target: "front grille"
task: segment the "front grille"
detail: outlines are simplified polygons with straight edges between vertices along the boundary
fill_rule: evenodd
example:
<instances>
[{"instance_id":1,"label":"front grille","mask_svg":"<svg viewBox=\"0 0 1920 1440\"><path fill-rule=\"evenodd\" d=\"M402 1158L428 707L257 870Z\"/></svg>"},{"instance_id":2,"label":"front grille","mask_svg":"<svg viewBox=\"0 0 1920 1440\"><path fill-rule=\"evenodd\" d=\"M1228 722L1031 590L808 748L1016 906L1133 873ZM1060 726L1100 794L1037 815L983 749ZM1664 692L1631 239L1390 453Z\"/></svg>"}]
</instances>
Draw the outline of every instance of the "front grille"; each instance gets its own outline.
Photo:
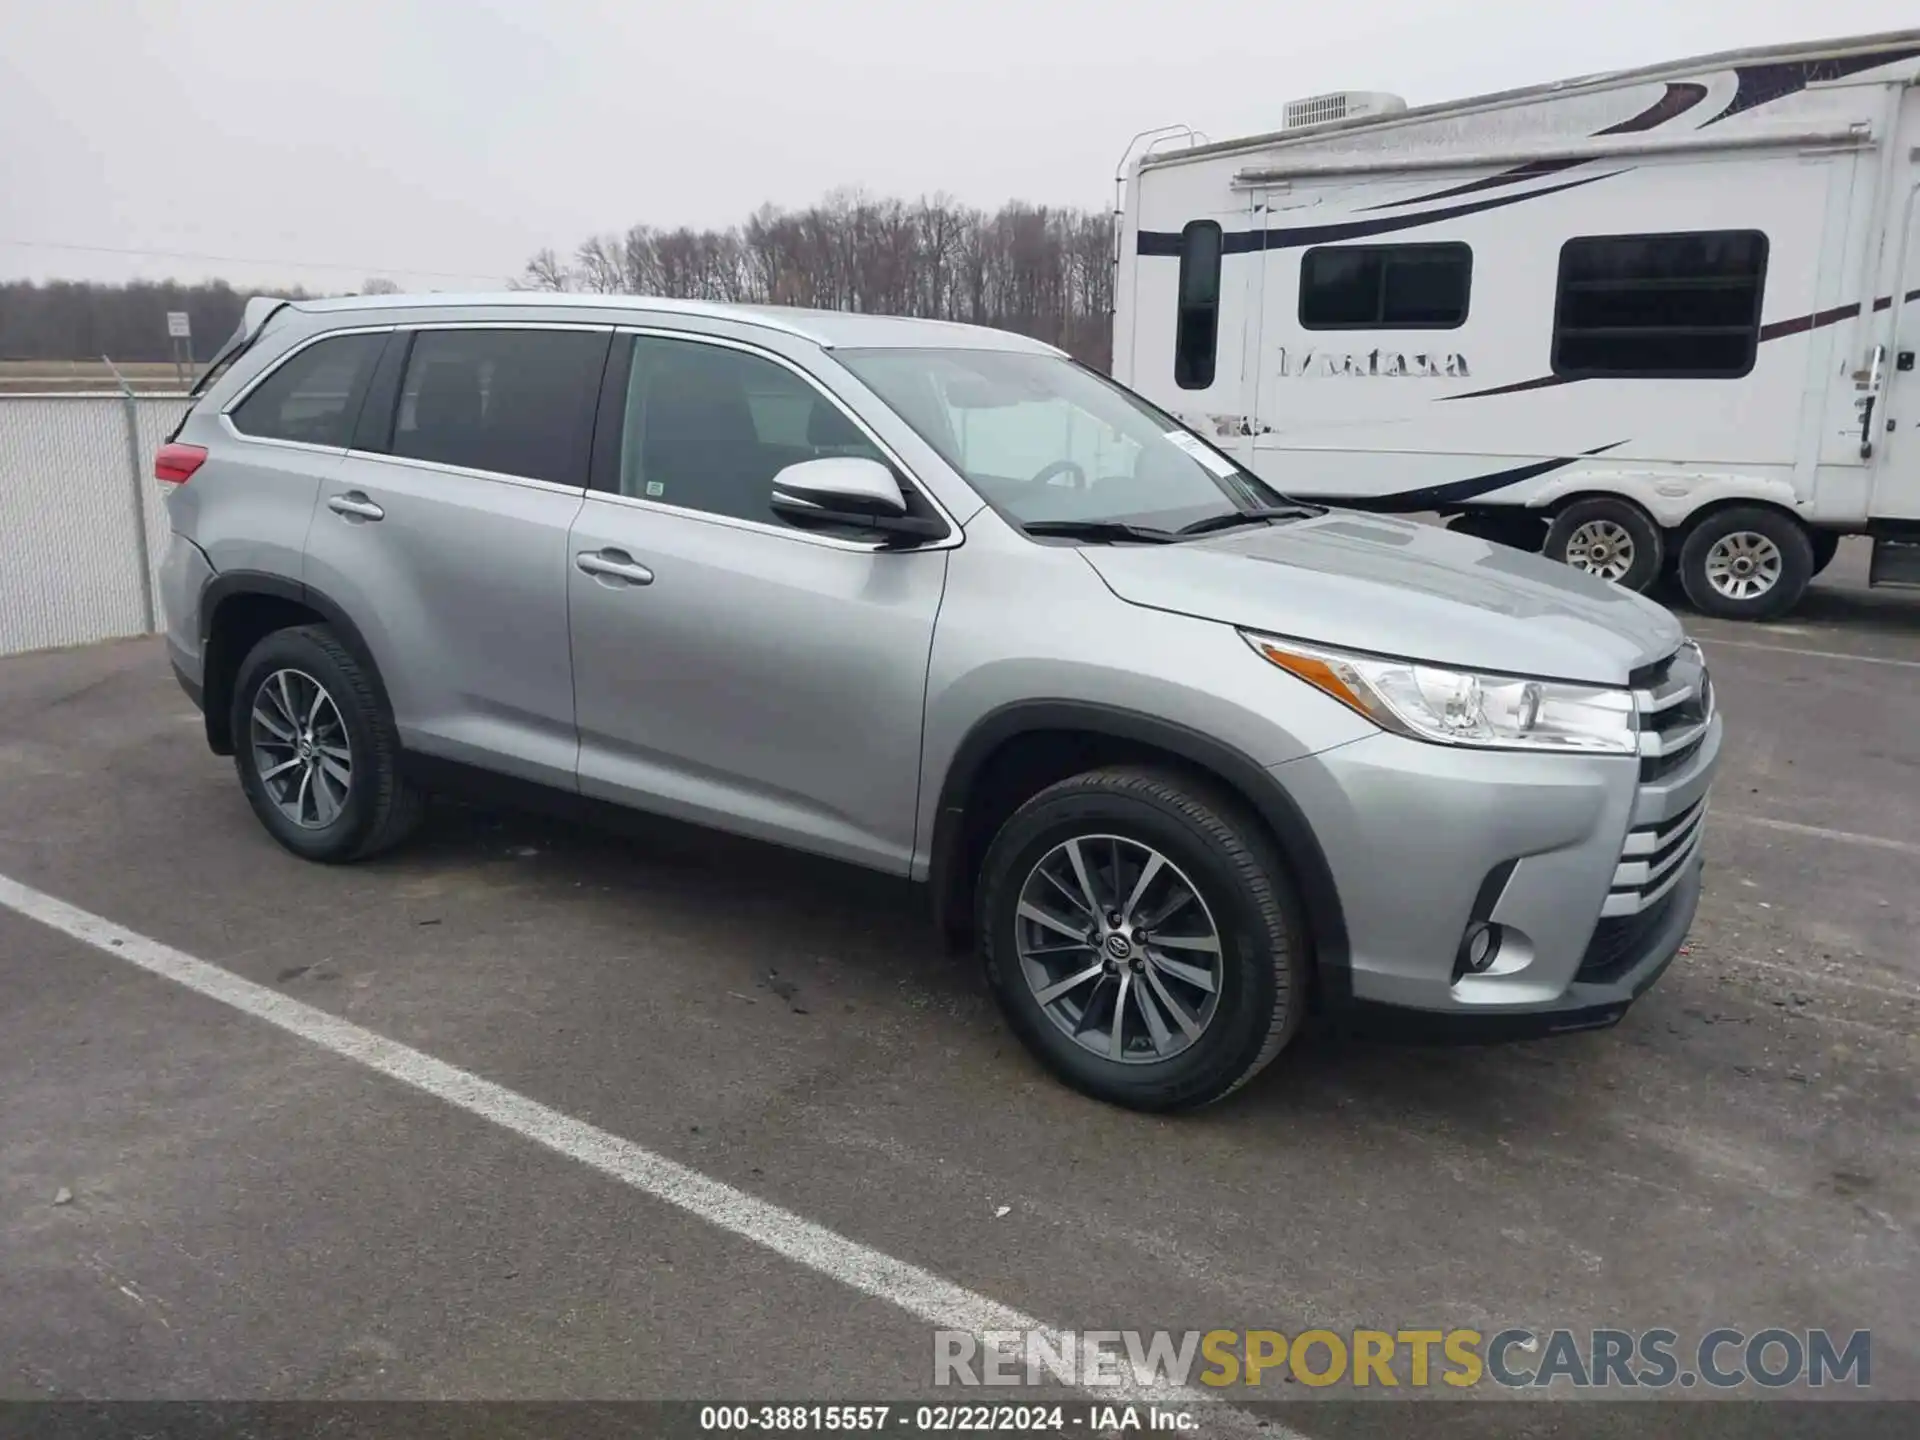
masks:
<instances>
[{"instance_id":1,"label":"front grille","mask_svg":"<svg viewBox=\"0 0 1920 1440\"><path fill-rule=\"evenodd\" d=\"M1666 805L1666 794L1654 786L1690 765L1705 740L1713 717L1713 688L1698 647L1690 644L1663 661L1632 676L1638 717L1641 795L1635 813L1660 813ZM1702 842L1707 804L1704 795L1675 816L1629 830L1602 912L1602 921L1583 967L1626 963L1620 959L1646 930L1612 924L1629 918L1638 921L1663 909Z\"/></svg>"},{"instance_id":2,"label":"front grille","mask_svg":"<svg viewBox=\"0 0 1920 1440\"><path fill-rule=\"evenodd\" d=\"M1640 777L1643 783L1659 780L1681 768L1702 744L1711 718L1713 701L1712 683L1696 651L1689 647L1657 666L1635 675L1640 722Z\"/></svg>"},{"instance_id":3,"label":"front grille","mask_svg":"<svg viewBox=\"0 0 1920 1440\"><path fill-rule=\"evenodd\" d=\"M1634 967L1642 957L1646 941L1661 928L1675 900L1674 892L1670 891L1646 909L1636 914L1599 920L1576 974L1576 981L1602 984L1614 982Z\"/></svg>"},{"instance_id":4,"label":"front grille","mask_svg":"<svg viewBox=\"0 0 1920 1440\"><path fill-rule=\"evenodd\" d=\"M1601 915L1608 917L1641 914L1671 891L1702 842L1707 804L1703 797L1676 817L1660 823L1630 830Z\"/></svg>"}]
</instances>

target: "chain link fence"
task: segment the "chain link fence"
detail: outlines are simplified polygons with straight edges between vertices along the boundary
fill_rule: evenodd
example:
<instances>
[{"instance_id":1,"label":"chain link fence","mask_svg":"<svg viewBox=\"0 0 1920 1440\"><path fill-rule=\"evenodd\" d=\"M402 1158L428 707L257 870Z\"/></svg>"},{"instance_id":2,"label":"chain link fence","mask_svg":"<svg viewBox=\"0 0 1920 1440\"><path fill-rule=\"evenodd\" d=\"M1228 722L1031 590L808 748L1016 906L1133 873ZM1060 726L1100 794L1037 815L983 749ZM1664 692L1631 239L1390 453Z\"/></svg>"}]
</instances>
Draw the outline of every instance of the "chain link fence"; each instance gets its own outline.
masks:
<instances>
[{"instance_id":1,"label":"chain link fence","mask_svg":"<svg viewBox=\"0 0 1920 1440\"><path fill-rule=\"evenodd\" d=\"M151 477L153 454L192 402L180 396L112 393L0 395L0 655L153 632L164 625L156 574L170 535L161 485Z\"/></svg>"}]
</instances>

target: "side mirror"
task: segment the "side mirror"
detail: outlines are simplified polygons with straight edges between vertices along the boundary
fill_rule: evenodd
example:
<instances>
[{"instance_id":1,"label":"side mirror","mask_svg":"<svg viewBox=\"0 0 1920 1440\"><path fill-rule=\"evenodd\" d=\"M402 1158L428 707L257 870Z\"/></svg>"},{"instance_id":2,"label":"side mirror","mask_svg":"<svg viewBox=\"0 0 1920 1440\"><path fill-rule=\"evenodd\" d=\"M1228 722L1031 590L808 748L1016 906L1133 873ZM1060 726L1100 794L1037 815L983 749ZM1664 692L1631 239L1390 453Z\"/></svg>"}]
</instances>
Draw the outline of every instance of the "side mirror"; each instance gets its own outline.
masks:
<instances>
[{"instance_id":1,"label":"side mirror","mask_svg":"<svg viewBox=\"0 0 1920 1440\"><path fill-rule=\"evenodd\" d=\"M799 526L827 524L858 527L906 541L936 539L947 534L946 526L937 519L909 514L904 492L888 467L872 459L841 456L810 460L787 466L773 477L770 506L776 514Z\"/></svg>"}]
</instances>

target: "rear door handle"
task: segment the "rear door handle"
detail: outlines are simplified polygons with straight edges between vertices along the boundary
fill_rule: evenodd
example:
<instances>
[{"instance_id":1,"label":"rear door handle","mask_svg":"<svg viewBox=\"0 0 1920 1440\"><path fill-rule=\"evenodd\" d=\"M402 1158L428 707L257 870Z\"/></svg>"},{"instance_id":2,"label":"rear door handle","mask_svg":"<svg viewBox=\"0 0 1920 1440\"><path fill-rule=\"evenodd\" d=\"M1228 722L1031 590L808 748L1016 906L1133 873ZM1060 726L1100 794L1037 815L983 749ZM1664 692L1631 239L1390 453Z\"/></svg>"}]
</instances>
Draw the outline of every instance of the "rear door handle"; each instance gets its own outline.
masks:
<instances>
[{"instance_id":1,"label":"rear door handle","mask_svg":"<svg viewBox=\"0 0 1920 1440\"><path fill-rule=\"evenodd\" d=\"M610 548L595 552L579 552L576 557L576 565L583 572L598 578L623 582L634 585L649 585L655 577L650 569L634 561L626 551Z\"/></svg>"},{"instance_id":2,"label":"rear door handle","mask_svg":"<svg viewBox=\"0 0 1920 1440\"><path fill-rule=\"evenodd\" d=\"M351 520L376 521L384 519L384 509L372 501L362 492L352 491L331 498L327 501L328 509Z\"/></svg>"}]
</instances>

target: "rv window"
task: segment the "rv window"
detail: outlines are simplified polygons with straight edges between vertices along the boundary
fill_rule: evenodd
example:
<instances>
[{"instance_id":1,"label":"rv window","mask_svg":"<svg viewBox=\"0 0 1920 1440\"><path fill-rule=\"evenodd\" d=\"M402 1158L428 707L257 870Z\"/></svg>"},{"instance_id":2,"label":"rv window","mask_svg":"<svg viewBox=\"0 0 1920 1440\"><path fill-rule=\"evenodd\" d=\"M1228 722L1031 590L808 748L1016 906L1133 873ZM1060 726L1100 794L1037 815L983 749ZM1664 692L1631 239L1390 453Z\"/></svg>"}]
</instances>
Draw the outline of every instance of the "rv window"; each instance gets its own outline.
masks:
<instances>
[{"instance_id":1,"label":"rv window","mask_svg":"<svg viewBox=\"0 0 1920 1440\"><path fill-rule=\"evenodd\" d=\"M1175 383L1183 389L1205 389L1212 385L1215 373L1221 274L1222 228L1212 221L1195 221L1183 229L1179 280L1175 366Z\"/></svg>"},{"instance_id":2,"label":"rv window","mask_svg":"<svg viewBox=\"0 0 1920 1440\"><path fill-rule=\"evenodd\" d=\"M1768 243L1764 234L1754 231L1709 232L1575 238L1561 250L1552 355L1553 373L1564 377L1737 378L1752 370L1758 341Z\"/></svg>"},{"instance_id":3,"label":"rv window","mask_svg":"<svg viewBox=\"0 0 1920 1440\"><path fill-rule=\"evenodd\" d=\"M1460 327L1467 317L1473 254L1464 242L1401 245L1322 247L1308 250L1302 258L1299 316L1302 327L1311 330L1352 329L1447 329Z\"/></svg>"}]
</instances>

